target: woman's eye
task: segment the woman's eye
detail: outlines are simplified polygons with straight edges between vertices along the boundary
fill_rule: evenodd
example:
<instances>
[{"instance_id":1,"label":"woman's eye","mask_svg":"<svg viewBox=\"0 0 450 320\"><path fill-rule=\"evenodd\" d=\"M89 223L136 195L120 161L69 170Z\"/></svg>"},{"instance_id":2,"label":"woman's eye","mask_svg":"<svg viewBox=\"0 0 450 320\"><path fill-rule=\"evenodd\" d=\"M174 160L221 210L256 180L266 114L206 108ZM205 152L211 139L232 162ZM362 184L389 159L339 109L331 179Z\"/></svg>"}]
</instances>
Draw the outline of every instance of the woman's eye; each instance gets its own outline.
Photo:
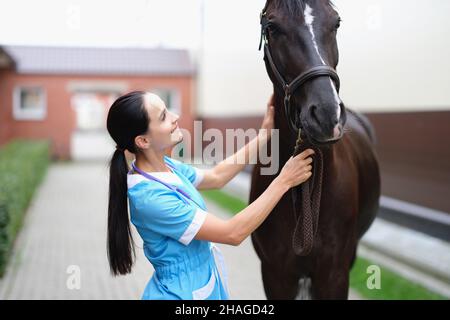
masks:
<instances>
[{"instance_id":1,"label":"woman's eye","mask_svg":"<svg viewBox=\"0 0 450 320\"><path fill-rule=\"evenodd\" d=\"M166 117L166 112L164 112L162 119L164 121Z\"/></svg>"}]
</instances>

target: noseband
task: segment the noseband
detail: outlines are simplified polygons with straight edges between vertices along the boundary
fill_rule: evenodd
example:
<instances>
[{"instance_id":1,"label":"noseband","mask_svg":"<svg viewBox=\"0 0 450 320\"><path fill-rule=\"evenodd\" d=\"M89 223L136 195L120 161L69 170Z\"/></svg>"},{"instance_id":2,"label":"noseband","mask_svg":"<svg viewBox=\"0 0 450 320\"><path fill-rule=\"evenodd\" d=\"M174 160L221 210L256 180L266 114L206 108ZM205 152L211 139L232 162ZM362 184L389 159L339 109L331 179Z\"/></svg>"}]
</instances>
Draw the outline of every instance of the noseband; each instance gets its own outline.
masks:
<instances>
[{"instance_id":1,"label":"noseband","mask_svg":"<svg viewBox=\"0 0 450 320\"><path fill-rule=\"evenodd\" d=\"M264 41L264 53L275 76L278 82L282 87L285 95L284 102L285 113L290 130L295 134L297 134L299 130L293 121L290 108L290 102L291 96L296 90L307 82L315 78L325 76L329 77L334 80L338 93L340 88L340 80L338 75L334 69L328 66L322 65L313 67L310 69L302 73L289 83L284 78L279 71L274 62L271 54L267 34L267 30L270 25L270 22L267 17L266 8L264 8L260 15L261 31L261 35L259 47L261 51L262 42Z\"/></svg>"}]
</instances>

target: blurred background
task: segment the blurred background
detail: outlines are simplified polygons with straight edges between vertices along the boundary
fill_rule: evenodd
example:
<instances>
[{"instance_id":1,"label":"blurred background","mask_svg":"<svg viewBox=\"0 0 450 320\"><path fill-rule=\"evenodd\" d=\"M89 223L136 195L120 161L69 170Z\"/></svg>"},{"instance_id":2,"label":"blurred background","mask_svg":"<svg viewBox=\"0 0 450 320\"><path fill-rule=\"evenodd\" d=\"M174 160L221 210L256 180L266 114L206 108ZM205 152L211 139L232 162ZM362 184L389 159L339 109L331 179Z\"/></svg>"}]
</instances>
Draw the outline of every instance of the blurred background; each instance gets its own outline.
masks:
<instances>
[{"instance_id":1,"label":"blurred background","mask_svg":"<svg viewBox=\"0 0 450 320\"><path fill-rule=\"evenodd\" d=\"M115 146L104 127L109 107L117 96L132 90L147 90L161 95L168 108L180 114L180 126L193 133L195 119L201 121L203 129L259 128L272 87L263 62L263 53L257 50L260 36L259 15L265 0L176 0L90 1L82 0L40 1L14 0L0 4L0 225L0 299L139 299L153 269L139 251L134 272L126 277L111 278L106 259L106 234L108 163ZM340 96L348 108L364 113L371 121L378 135L376 149L381 168L382 188L381 208L376 221L361 243L358 262L351 273L351 299L448 299L450 295L450 42L449 0L430 0L426 5L416 0L333 0L343 21L337 37L340 54L338 70L341 80ZM265 299L258 262L250 241L237 248L222 246L230 271L232 296L237 299ZM221 191L204 193L210 211L226 217L237 212L248 201L249 167ZM366 283L369 265L379 265L382 271L382 288L370 289ZM137 235L134 241L143 247Z\"/></svg>"}]
</instances>

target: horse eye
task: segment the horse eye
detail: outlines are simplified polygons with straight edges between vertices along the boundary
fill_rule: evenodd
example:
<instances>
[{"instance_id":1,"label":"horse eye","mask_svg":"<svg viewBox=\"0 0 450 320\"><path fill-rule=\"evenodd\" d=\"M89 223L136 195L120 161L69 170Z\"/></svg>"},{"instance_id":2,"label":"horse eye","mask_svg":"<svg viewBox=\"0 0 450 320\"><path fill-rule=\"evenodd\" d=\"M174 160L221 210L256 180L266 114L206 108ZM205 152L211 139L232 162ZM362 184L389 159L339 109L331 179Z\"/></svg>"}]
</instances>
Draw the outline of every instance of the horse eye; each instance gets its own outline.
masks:
<instances>
[{"instance_id":1,"label":"horse eye","mask_svg":"<svg viewBox=\"0 0 450 320\"><path fill-rule=\"evenodd\" d=\"M277 33L278 33L279 30L277 26L273 24L271 24L268 26L268 30L270 34L275 35Z\"/></svg>"},{"instance_id":2,"label":"horse eye","mask_svg":"<svg viewBox=\"0 0 450 320\"><path fill-rule=\"evenodd\" d=\"M335 26L335 30L338 30L342 21L341 18L339 18Z\"/></svg>"}]
</instances>

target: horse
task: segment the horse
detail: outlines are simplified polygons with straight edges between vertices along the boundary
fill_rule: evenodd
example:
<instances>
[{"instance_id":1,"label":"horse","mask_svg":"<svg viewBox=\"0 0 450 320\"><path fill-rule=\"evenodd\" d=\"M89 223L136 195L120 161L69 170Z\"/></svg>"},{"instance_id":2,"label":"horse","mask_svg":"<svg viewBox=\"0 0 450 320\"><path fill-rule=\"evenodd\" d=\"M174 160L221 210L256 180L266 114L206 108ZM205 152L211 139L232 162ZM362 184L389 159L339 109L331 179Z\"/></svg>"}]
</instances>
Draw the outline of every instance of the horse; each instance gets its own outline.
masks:
<instances>
[{"instance_id":1,"label":"horse","mask_svg":"<svg viewBox=\"0 0 450 320\"><path fill-rule=\"evenodd\" d=\"M262 279L267 299L348 299L350 271L355 259L358 242L371 225L379 209L380 183L379 165L375 149L376 137L374 128L364 115L345 107L339 96L340 81L336 69L339 57L336 36L340 23L340 18L336 8L329 0L268 0L261 14L261 37L260 48L264 43L264 60L267 73L273 84L275 113L273 123L279 134L279 154L270 157L279 156L279 170L273 175L262 175L261 170L265 165L256 162L251 174L250 203L259 197L280 172L282 167L290 157L308 148L314 149L312 176L305 182L285 194L264 222L251 235L252 244L261 262Z\"/></svg>"}]
</instances>

